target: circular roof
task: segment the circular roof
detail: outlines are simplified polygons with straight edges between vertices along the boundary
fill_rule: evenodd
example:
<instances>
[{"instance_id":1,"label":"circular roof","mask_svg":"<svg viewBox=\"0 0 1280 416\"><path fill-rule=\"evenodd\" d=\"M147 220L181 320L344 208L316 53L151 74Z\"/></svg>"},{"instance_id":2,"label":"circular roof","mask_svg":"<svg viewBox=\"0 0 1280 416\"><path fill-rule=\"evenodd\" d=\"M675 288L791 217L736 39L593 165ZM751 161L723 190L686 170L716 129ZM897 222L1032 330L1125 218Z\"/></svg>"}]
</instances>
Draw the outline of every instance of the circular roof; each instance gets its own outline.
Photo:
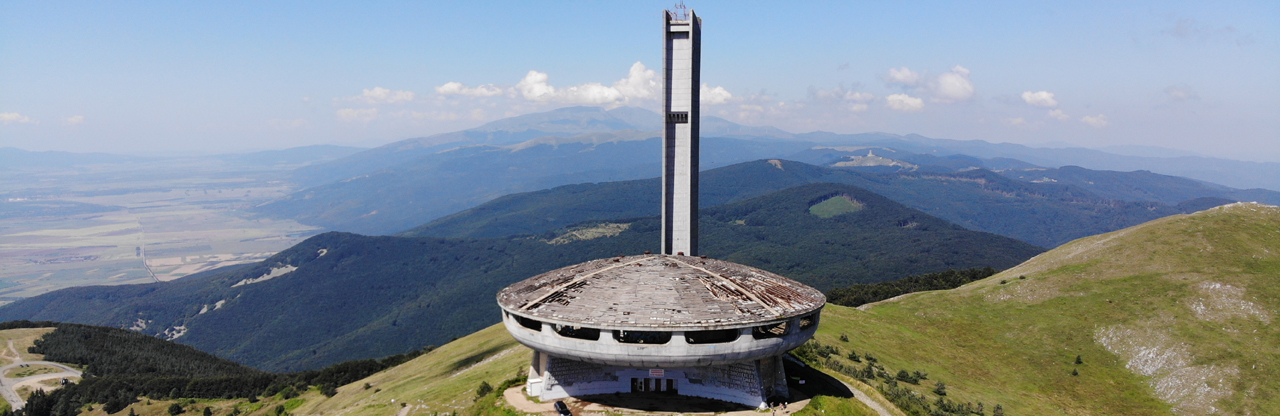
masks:
<instances>
[{"instance_id":1,"label":"circular roof","mask_svg":"<svg viewBox=\"0 0 1280 416\"><path fill-rule=\"evenodd\" d=\"M698 328L703 329L740 327L755 323L783 319L817 310L825 304L826 298L821 292L798 282L766 271L726 261L686 256L656 255L640 255L595 260L547 272L509 286L498 293L498 304L507 311L547 322L613 329L678 328Z\"/></svg>"}]
</instances>

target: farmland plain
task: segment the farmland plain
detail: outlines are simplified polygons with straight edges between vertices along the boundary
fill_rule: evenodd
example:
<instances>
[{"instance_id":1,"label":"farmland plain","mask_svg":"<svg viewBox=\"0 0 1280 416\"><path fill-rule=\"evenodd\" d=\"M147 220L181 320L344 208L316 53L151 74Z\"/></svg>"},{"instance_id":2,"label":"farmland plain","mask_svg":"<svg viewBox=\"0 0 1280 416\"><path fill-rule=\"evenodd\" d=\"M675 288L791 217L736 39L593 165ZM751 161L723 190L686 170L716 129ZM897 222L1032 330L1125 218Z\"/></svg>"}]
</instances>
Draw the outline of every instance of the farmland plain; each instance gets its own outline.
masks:
<instances>
[{"instance_id":1,"label":"farmland plain","mask_svg":"<svg viewBox=\"0 0 1280 416\"><path fill-rule=\"evenodd\" d=\"M170 280L220 267L259 261L321 230L292 221L261 218L247 213L246 209L297 190L287 179L283 167L230 165L195 159L160 159L141 162L6 172L0 179L0 303L74 286L141 283Z\"/></svg>"}]
</instances>

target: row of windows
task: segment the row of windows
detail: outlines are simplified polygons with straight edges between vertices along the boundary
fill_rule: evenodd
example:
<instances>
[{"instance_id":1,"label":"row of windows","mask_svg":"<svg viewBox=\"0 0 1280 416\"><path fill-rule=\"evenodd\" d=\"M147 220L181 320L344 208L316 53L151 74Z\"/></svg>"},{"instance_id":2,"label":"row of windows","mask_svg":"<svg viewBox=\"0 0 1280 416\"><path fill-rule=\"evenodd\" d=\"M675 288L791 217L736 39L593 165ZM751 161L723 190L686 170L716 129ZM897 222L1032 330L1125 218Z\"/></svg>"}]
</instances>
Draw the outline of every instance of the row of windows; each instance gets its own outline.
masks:
<instances>
[{"instance_id":1,"label":"row of windows","mask_svg":"<svg viewBox=\"0 0 1280 416\"><path fill-rule=\"evenodd\" d=\"M616 342L628 344L648 344L659 345L668 343L674 334L668 331L644 331L612 330L612 336ZM736 341L742 333L739 329L725 329L721 330L684 331L685 340L689 345L727 343ZM562 337L592 341L600 340L601 329L566 325L552 324L553 331ZM753 327L751 332L753 339L765 339L785 336L790 333L788 321ZM534 331L541 331L543 322L513 314L509 314L521 326ZM799 330L806 330L817 323L817 312L799 318Z\"/></svg>"}]
</instances>

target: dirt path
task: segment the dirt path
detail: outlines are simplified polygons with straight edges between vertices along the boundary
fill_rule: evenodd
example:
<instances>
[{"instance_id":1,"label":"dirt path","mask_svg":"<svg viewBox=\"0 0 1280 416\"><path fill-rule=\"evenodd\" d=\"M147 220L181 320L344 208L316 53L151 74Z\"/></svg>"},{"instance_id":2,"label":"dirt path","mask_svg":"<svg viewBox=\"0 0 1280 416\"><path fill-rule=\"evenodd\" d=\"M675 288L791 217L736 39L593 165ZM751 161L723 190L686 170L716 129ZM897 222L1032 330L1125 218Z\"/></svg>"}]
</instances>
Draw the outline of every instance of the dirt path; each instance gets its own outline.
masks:
<instances>
[{"instance_id":1,"label":"dirt path","mask_svg":"<svg viewBox=\"0 0 1280 416\"><path fill-rule=\"evenodd\" d=\"M20 355L15 348L13 340L10 340L7 342L8 346L8 351L12 352L12 356L13 364L20 364L24 362Z\"/></svg>"},{"instance_id":2,"label":"dirt path","mask_svg":"<svg viewBox=\"0 0 1280 416\"><path fill-rule=\"evenodd\" d=\"M19 356L15 363L0 367L0 394L10 405L13 410L21 409L27 403L15 392L19 387L26 386L47 390L47 386L40 385L39 381L75 377L82 377L82 372L63 364L44 361L35 361L23 362ZM24 365L44 365L63 370L55 373L42 374L19 378L10 378L3 376L13 369ZM17 353L11 340L8 348L16 355Z\"/></svg>"},{"instance_id":3,"label":"dirt path","mask_svg":"<svg viewBox=\"0 0 1280 416\"><path fill-rule=\"evenodd\" d=\"M864 392L862 392L853 386L841 380L842 383L853 393L854 397L875 411L881 416L895 416L885 408L878 402L874 400Z\"/></svg>"}]
</instances>

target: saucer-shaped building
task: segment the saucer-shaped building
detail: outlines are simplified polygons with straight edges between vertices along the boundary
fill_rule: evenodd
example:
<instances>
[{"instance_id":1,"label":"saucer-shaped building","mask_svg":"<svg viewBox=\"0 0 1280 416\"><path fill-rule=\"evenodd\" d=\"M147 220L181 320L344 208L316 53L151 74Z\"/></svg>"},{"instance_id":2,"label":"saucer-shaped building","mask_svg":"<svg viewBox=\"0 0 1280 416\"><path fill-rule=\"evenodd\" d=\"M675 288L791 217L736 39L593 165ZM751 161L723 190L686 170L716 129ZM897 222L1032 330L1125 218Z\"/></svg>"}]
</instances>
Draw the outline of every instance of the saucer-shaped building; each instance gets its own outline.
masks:
<instances>
[{"instance_id":1,"label":"saucer-shaped building","mask_svg":"<svg viewBox=\"0 0 1280 416\"><path fill-rule=\"evenodd\" d=\"M666 59L663 72L664 104L661 253L601 259L546 272L505 288L497 294L505 326L515 339L534 350L526 393L544 400L595 394L657 392L709 398L759 407L774 397L789 397L782 355L812 338L826 297L817 290L769 272L729 262L697 256L698 220L699 81L701 21L692 11L663 12Z\"/></svg>"},{"instance_id":2,"label":"saucer-shaped building","mask_svg":"<svg viewBox=\"0 0 1280 416\"><path fill-rule=\"evenodd\" d=\"M536 351L531 364L527 392L544 400L574 396L623 392L660 392L703 397L757 406L772 398L789 396L780 356L813 337L825 299L820 291L772 273L726 261L678 255L640 255L596 260L548 272L507 287L497 295L506 328L520 342Z\"/></svg>"}]
</instances>

